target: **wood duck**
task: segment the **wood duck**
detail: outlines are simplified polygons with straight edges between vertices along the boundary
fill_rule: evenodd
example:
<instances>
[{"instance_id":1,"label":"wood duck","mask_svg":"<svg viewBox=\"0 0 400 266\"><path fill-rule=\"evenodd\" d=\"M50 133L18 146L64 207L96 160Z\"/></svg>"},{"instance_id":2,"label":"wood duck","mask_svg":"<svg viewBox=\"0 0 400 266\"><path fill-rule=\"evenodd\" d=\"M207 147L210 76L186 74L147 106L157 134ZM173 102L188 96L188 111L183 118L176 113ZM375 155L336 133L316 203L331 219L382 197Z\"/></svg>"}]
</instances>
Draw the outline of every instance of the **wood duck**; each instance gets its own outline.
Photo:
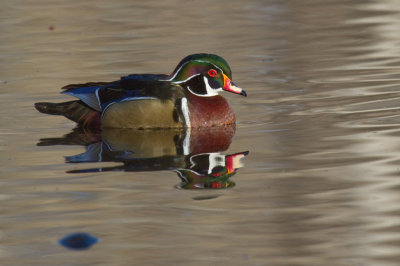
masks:
<instances>
[{"instance_id":1,"label":"wood duck","mask_svg":"<svg viewBox=\"0 0 400 266\"><path fill-rule=\"evenodd\" d=\"M187 128L210 127L235 123L235 115L225 99L217 93L223 90L246 96L246 92L232 82L232 76L230 67L224 59L217 55L201 53L187 56L181 61L170 75L154 74L131 74L113 82L92 82L84 84L74 84L65 86L62 93L76 97L80 100L58 103L46 103L42 102L34 104L37 110L45 114L63 115L73 121L77 122L79 126L89 128L135 128L139 129L154 128Z\"/></svg>"}]
</instances>

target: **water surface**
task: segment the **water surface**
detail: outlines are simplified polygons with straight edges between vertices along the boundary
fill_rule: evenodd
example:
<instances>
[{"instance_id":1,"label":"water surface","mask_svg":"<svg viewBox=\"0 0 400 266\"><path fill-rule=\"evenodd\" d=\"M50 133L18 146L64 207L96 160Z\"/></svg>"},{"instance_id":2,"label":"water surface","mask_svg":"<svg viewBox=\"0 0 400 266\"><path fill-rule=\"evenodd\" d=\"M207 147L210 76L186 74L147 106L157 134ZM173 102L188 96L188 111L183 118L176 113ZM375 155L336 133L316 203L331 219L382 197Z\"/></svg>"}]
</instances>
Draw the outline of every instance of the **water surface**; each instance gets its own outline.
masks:
<instances>
[{"instance_id":1,"label":"water surface","mask_svg":"<svg viewBox=\"0 0 400 266\"><path fill-rule=\"evenodd\" d=\"M400 34L400 6L393 0L345 1L180 1L70 1L62 3L42 0L3 1L0 16L2 40L0 44L0 201L0 260L2 265L397 265L400 260L400 178L400 145L397 139L400 135ZM225 94L236 113L238 121L236 128L224 147L198 154L213 154L195 158L202 169L193 169L185 152L176 148L174 140L186 137L182 132L165 134L164 149L154 151L154 146L137 146L128 141L115 142L119 133L107 135L76 134L73 123L60 117L46 116L35 111L32 103L39 101L64 101L67 96L59 94L59 88L67 84L91 81L111 81L130 73L170 73L184 56L198 51L219 54L228 61L233 71L233 80L247 91L248 98ZM220 165L213 172L207 163L211 157L220 159L245 152L234 174L223 180L211 180L207 185L185 190L178 169L189 169L201 175L234 173ZM82 251L68 250L57 242L64 237L77 232L88 233L101 241ZM146 158L168 157L171 161L140 161L125 152L132 146ZM106 144L114 149L90 153Z\"/></svg>"}]
</instances>

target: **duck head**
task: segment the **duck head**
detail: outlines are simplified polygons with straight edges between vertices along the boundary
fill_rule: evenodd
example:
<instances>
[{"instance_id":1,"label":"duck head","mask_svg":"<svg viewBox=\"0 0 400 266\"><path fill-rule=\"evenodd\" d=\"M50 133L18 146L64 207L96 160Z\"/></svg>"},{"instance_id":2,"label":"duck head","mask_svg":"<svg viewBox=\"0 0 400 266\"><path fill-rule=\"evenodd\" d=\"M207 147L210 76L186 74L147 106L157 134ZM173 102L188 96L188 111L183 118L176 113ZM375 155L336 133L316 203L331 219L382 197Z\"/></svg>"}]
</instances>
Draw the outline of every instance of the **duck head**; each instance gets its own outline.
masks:
<instances>
[{"instance_id":1,"label":"duck head","mask_svg":"<svg viewBox=\"0 0 400 266\"><path fill-rule=\"evenodd\" d=\"M178 84L183 87L191 93L198 96L207 97L217 96L219 91L226 91L245 96L247 96L245 91L232 82L232 75L231 70L227 62L219 56L211 54L203 54L195 54L185 57L177 66L173 72L169 75L167 80L174 84Z\"/></svg>"}]
</instances>

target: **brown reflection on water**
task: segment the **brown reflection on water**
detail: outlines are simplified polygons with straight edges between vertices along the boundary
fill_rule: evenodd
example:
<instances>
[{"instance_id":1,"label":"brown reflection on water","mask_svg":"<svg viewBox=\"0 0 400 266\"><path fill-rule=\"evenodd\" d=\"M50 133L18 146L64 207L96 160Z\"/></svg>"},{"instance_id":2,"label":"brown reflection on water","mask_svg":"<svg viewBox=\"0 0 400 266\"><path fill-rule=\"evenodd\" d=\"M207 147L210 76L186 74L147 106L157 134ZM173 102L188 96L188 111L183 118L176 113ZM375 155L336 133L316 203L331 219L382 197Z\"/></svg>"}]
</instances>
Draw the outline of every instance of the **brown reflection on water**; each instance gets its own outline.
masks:
<instances>
[{"instance_id":1,"label":"brown reflection on water","mask_svg":"<svg viewBox=\"0 0 400 266\"><path fill-rule=\"evenodd\" d=\"M66 163L94 163L109 162L122 163L115 166L106 167L102 166L86 169L71 170L67 173L92 173L97 172L120 171L136 172L170 170L176 172L183 182L176 187L184 189L224 189L234 187L235 183L229 180L242 165L241 159L248 155L248 151L226 155L221 153L229 148L235 132L235 125L203 129L155 130L104 129L101 131L91 131L90 129L76 128L70 133L60 138L53 138L41 139L37 146L68 145L83 145L87 150L83 153L66 157Z\"/></svg>"}]
</instances>

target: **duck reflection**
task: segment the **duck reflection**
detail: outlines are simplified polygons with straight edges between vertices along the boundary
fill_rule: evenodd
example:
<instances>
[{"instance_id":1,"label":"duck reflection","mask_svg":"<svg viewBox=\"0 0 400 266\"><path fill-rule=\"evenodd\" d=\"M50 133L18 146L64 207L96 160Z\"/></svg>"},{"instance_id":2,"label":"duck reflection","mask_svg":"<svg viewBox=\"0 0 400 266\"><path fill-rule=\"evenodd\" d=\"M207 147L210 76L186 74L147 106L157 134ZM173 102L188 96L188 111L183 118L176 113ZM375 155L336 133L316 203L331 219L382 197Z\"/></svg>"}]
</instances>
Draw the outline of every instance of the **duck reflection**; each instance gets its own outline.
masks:
<instances>
[{"instance_id":1,"label":"duck reflection","mask_svg":"<svg viewBox=\"0 0 400 266\"><path fill-rule=\"evenodd\" d=\"M60 138L41 139L38 146L61 145L81 145L86 147L86 152L65 158L68 163L107 162L121 162L121 165L106 167L98 167L69 171L69 173L80 173L114 171L149 171L170 170L176 172L182 181L177 187L183 189L222 189L234 187L235 183L229 180L243 165L241 161L248 153L248 151L226 155L221 152L228 150L235 132L235 125L211 128L186 130L182 129L139 130L125 129L104 129L100 131L93 131L81 128L76 128L70 133Z\"/></svg>"}]
</instances>

